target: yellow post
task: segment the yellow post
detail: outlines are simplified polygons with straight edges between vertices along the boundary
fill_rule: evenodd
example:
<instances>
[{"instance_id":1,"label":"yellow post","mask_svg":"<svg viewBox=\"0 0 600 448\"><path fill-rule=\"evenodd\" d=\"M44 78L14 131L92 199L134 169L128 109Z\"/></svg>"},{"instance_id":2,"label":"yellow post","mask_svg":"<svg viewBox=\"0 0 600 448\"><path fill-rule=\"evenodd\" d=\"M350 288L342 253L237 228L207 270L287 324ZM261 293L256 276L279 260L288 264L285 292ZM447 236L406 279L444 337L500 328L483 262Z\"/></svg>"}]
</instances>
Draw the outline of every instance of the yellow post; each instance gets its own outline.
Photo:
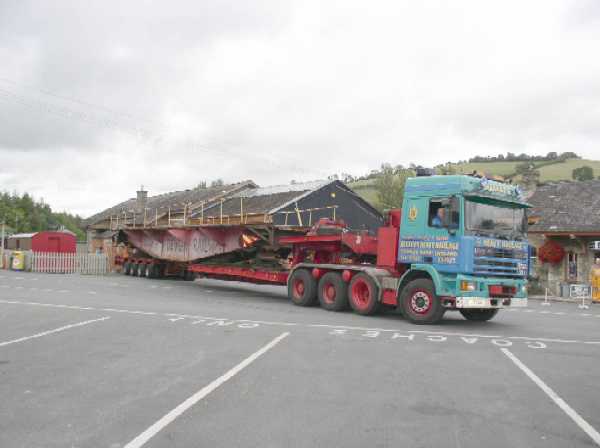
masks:
<instances>
[{"instance_id":1,"label":"yellow post","mask_svg":"<svg viewBox=\"0 0 600 448\"><path fill-rule=\"evenodd\" d=\"M299 204L295 203L295 209L297 217L298 224L299 226L303 226L300 210L299 211L298 205Z\"/></svg>"},{"instance_id":2,"label":"yellow post","mask_svg":"<svg viewBox=\"0 0 600 448\"><path fill-rule=\"evenodd\" d=\"M600 302L600 261L598 258L595 263L592 267L591 272L592 298L593 302Z\"/></svg>"}]
</instances>

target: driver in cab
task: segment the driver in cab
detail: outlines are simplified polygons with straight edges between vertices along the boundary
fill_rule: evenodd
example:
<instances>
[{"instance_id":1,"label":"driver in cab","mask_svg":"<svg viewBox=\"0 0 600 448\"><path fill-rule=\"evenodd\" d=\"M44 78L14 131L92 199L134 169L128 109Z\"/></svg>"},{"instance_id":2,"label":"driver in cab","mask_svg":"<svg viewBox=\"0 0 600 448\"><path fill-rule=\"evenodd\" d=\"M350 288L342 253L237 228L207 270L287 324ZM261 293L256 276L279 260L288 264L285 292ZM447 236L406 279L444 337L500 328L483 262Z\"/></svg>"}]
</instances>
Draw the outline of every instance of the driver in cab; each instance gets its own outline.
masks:
<instances>
[{"instance_id":1,"label":"driver in cab","mask_svg":"<svg viewBox=\"0 0 600 448\"><path fill-rule=\"evenodd\" d=\"M432 219L432 226L438 228L442 228L443 226L445 214L445 208L441 207L439 207L436 212L435 216Z\"/></svg>"},{"instance_id":2,"label":"driver in cab","mask_svg":"<svg viewBox=\"0 0 600 448\"><path fill-rule=\"evenodd\" d=\"M444 224L445 220L446 208L444 207L439 207L436 211L436 213L432 219L431 226L437 228L442 228L446 227ZM447 224L448 229L458 229L458 220L456 216L451 216L451 220Z\"/></svg>"}]
</instances>

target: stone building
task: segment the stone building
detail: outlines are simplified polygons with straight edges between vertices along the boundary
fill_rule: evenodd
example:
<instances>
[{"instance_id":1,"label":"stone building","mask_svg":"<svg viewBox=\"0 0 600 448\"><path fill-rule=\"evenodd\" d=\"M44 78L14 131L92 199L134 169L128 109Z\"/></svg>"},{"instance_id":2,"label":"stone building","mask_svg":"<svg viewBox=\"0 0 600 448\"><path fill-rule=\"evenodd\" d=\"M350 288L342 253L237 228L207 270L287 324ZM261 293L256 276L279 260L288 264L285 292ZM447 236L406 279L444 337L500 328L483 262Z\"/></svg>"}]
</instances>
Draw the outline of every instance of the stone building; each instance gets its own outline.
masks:
<instances>
[{"instance_id":1,"label":"stone building","mask_svg":"<svg viewBox=\"0 0 600 448\"><path fill-rule=\"evenodd\" d=\"M550 293L557 295L565 295L566 285L577 283L589 284L591 268L596 258L600 257L600 179L580 182L558 182L539 186L529 200L533 207L529 215L529 240L539 255L541 247L560 246L565 254L556 263L544 262L537 256L535 274L540 289L549 288Z\"/></svg>"}]
</instances>

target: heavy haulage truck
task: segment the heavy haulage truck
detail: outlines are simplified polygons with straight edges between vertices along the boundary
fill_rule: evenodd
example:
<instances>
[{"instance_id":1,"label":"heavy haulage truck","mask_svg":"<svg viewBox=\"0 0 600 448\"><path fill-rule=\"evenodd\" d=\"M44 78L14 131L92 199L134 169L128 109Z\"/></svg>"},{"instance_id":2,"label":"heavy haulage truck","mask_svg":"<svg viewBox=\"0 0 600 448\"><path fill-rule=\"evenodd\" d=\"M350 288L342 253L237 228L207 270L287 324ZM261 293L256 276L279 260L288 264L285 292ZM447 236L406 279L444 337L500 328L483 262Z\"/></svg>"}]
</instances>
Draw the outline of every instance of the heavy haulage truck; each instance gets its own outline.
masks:
<instances>
[{"instance_id":1,"label":"heavy haulage truck","mask_svg":"<svg viewBox=\"0 0 600 448\"><path fill-rule=\"evenodd\" d=\"M319 303L325 310L340 311L350 308L361 315L375 314L381 307L396 308L408 320L417 324L434 324L440 321L446 311L457 310L468 320L485 321L494 317L501 308L527 306L526 282L530 271L529 247L526 238L526 204L517 186L473 176L451 175L415 177L406 181L402 210L389 210L384 224L377 229L376 235L365 230L350 230L341 219L320 218L316 224L291 226L245 222L243 212L237 223L224 224L223 219L188 228L124 229L127 243L138 253L124 260L123 269L124 274L155 277L173 274L189 278L198 277L287 286L289 300L302 307Z\"/></svg>"}]
</instances>

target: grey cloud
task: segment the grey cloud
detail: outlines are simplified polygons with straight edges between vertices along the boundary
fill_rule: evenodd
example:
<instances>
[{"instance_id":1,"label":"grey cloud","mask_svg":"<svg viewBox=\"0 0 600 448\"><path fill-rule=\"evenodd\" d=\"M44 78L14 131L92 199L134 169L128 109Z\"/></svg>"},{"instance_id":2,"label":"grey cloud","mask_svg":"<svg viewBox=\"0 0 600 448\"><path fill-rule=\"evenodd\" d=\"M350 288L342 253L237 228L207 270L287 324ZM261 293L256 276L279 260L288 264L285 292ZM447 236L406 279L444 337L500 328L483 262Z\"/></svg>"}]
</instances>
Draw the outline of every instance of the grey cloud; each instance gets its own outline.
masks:
<instances>
[{"instance_id":1,"label":"grey cloud","mask_svg":"<svg viewBox=\"0 0 600 448\"><path fill-rule=\"evenodd\" d=\"M58 208L88 214L132 196L142 182L153 194L187 187L219 177L232 181L250 178L262 184L318 179L335 172L365 173L384 162L428 165L498 152L568 150L597 158L600 105L598 45L600 27L589 26L597 15L597 2L547 0L540 2L423 1L375 2L300 0L152 2L148 1L45 2L4 0L0 7L0 189L29 191Z\"/></svg>"}]
</instances>

